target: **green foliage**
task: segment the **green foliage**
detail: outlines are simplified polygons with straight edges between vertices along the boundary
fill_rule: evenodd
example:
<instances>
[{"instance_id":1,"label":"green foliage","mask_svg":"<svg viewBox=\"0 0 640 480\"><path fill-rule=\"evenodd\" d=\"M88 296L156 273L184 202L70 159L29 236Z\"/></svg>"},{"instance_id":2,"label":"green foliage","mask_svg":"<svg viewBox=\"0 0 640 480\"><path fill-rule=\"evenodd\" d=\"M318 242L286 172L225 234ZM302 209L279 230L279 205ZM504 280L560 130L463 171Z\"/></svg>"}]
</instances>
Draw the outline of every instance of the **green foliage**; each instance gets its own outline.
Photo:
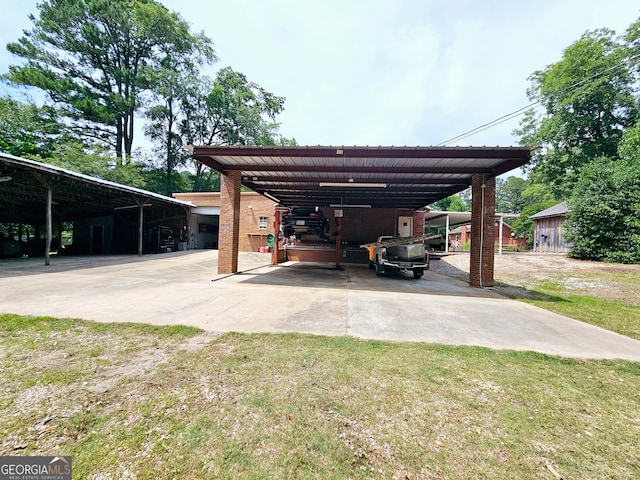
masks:
<instances>
[{"instance_id":1,"label":"green foliage","mask_svg":"<svg viewBox=\"0 0 640 480\"><path fill-rule=\"evenodd\" d=\"M255 83L248 80L245 75L227 67L218 71L215 80L193 77L182 77L184 84L180 100L179 113L177 117L179 138L175 140L182 145L262 145L295 144L295 139L287 139L280 137L277 132L280 125L275 122L276 117L284 108L285 98L274 95ZM210 172L201 162L195 162L194 191L210 190L218 182L216 173Z\"/></svg>"},{"instance_id":2,"label":"green foliage","mask_svg":"<svg viewBox=\"0 0 640 480\"><path fill-rule=\"evenodd\" d=\"M532 85L528 92L529 98L540 103L544 111L541 116L532 111L527 113L516 133L521 136L521 144L541 146L533 155L534 167L552 187L557 195L561 197L570 194L579 177L581 168L597 157L616 158L618 144L626 128L633 125L638 114L632 75L629 68L625 68L624 59L627 54L625 46L616 40L612 31L606 30L585 33L580 39L565 50L562 59L540 71L535 71L530 78Z\"/></svg>"},{"instance_id":3,"label":"green foliage","mask_svg":"<svg viewBox=\"0 0 640 480\"><path fill-rule=\"evenodd\" d=\"M446 198L433 203L432 205L433 209L441 211L462 212L466 212L470 211L470 206L465 203L462 199L460 195L455 194Z\"/></svg>"},{"instance_id":4,"label":"green foliage","mask_svg":"<svg viewBox=\"0 0 640 480\"><path fill-rule=\"evenodd\" d=\"M155 0L45 0L37 5L39 17L31 16L33 28L17 41L7 44L7 50L25 60L25 64L12 66L5 78L17 84L35 87L47 93L51 100L64 108L65 113L83 135L105 143L114 149L119 163L128 163L132 152L134 129L134 116L142 101L141 94L154 86L158 78L155 73L168 55L177 58L200 56L212 59L211 41L202 34L195 35L190 32L188 24L176 13L172 13Z\"/></svg>"},{"instance_id":5,"label":"green foliage","mask_svg":"<svg viewBox=\"0 0 640 480\"><path fill-rule=\"evenodd\" d=\"M105 148L98 146L88 148L77 142L68 142L57 145L51 154L51 157L46 159L48 163L80 173L122 184L145 189L146 185L140 166L134 162L119 164Z\"/></svg>"},{"instance_id":6,"label":"green foliage","mask_svg":"<svg viewBox=\"0 0 640 480\"><path fill-rule=\"evenodd\" d=\"M57 112L49 107L41 107L31 104L24 104L9 98L0 98L0 150L17 156L36 156L44 158L49 157L56 144L62 135L64 129L57 118Z\"/></svg>"},{"instance_id":7,"label":"green foliage","mask_svg":"<svg viewBox=\"0 0 640 480\"><path fill-rule=\"evenodd\" d=\"M636 153L634 157L624 159L614 162L607 158L598 158L583 168L574 194L569 201L571 213L566 224L566 239L573 244L569 255L577 258L622 263L640 263L640 155Z\"/></svg>"},{"instance_id":8,"label":"green foliage","mask_svg":"<svg viewBox=\"0 0 640 480\"><path fill-rule=\"evenodd\" d=\"M496 211L503 213L519 213L524 205L522 197L523 192L528 188L530 182L520 177L511 176L504 180L497 177L496 190Z\"/></svg>"}]
</instances>

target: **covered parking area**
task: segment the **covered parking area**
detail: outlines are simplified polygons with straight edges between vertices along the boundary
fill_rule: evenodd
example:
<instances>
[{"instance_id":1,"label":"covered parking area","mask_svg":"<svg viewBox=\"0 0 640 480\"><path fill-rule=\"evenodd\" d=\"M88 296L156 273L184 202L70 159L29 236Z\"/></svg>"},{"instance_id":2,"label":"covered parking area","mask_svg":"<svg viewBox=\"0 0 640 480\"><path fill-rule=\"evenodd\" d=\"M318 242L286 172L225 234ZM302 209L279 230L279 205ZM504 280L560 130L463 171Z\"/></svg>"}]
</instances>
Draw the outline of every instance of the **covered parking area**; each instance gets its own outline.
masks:
<instances>
[{"instance_id":1,"label":"covered parking area","mask_svg":"<svg viewBox=\"0 0 640 480\"><path fill-rule=\"evenodd\" d=\"M529 163L532 148L521 147L410 147L314 146L276 147L242 146L195 146L193 150L193 158L221 173L221 199L218 273L225 274L237 272L240 192L242 185L266 196L282 207L302 206L334 209L334 217L337 227L336 249L339 253L341 224L350 220L343 217L344 207L351 207L384 210L404 209L421 214L425 206L472 186L470 285L477 287L492 286L494 281L495 177ZM272 264L278 264L277 247L273 254ZM276 211L275 228L277 235L279 219ZM415 225L414 232L424 227L424 223Z\"/></svg>"},{"instance_id":2,"label":"covered parking area","mask_svg":"<svg viewBox=\"0 0 640 480\"><path fill-rule=\"evenodd\" d=\"M169 225L178 230L188 225L188 218L192 204L144 190L85 175L52 165L6 154L0 152L0 224L15 225L20 231L24 225L33 226L38 234L43 226L45 231L41 250L47 266L50 262L50 253L54 236L54 224L60 225L64 222L71 222L82 227L82 232L77 232L82 239L83 249L74 253L98 254L115 253L137 253L141 255L153 242L158 243L160 226ZM17 235L20 242L23 235L21 231Z\"/></svg>"}]
</instances>

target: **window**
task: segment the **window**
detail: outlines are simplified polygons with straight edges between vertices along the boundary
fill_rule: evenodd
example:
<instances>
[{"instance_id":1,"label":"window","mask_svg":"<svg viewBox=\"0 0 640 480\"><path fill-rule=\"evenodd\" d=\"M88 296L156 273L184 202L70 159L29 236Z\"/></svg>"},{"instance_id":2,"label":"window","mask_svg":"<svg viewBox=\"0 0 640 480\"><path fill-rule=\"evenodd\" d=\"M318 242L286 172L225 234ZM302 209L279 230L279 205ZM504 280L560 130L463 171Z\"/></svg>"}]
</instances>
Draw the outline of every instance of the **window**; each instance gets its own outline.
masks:
<instances>
[{"instance_id":1,"label":"window","mask_svg":"<svg viewBox=\"0 0 640 480\"><path fill-rule=\"evenodd\" d=\"M263 216L259 217L259 229L262 230L267 230L267 217L261 217Z\"/></svg>"}]
</instances>

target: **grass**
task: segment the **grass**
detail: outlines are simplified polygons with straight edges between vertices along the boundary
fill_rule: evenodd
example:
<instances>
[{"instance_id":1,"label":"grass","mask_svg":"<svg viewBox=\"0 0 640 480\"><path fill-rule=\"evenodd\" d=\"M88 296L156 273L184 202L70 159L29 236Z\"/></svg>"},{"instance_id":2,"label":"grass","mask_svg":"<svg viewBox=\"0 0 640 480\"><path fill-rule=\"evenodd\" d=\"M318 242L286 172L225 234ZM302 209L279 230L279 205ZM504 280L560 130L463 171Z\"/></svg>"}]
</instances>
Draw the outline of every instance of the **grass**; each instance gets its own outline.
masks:
<instances>
[{"instance_id":1,"label":"grass","mask_svg":"<svg viewBox=\"0 0 640 480\"><path fill-rule=\"evenodd\" d=\"M99 324L77 320L4 316L0 316L0 363L5 387L0 392L0 431L9 432L0 443L0 455L73 455L74 478L190 479L195 478L325 478L554 478L554 471L564 478L598 479L603 478L630 479L640 477L640 363L617 361L576 361L527 352L493 351L482 348L365 341L347 337L324 337L300 335L230 334L216 336L193 329L120 324Z\"/></svg>"},{"instance_id":2,"label":"grass","mask_svg":"<svg viewBox=\"0 0 640 480\"><path fill-rule=\"evenodd\" d=\"M525 287L514 287L504 282L496 282L497 289L510 296L545 309L595 325L640 340L640 302L638 294L640 290L640 272L612 273L598 272L589 274L573 275L562 274L552 279L528 279Z\"/></svg>"}]
</instances>

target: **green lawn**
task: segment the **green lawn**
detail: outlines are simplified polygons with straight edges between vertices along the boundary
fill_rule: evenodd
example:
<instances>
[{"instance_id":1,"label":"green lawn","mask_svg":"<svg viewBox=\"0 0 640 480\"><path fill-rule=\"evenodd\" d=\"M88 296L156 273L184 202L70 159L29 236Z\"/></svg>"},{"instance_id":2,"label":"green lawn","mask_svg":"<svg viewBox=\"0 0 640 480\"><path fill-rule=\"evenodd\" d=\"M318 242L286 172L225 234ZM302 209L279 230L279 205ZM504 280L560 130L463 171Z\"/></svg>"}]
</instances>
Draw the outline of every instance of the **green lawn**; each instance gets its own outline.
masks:
<instances>
[{"instance_id":1,"label":"green lawn","mask_svg":"<svg viewBox=\"0 0 640 480\"><path fill-rule=\"evenodd\" d=\"M0 366L3 376L0 404L1 455L73 455L74 478L201 479L220 478L484 478L499 479L530 478L631 479L640 477L640 363L617 361L575 361L537 354L462 347L357 340L349 337L332 338L300 335L234 334L215 336L191 328L92 323L79 320L33 318L0 315Z\"/></svg>"},{"instance_id":2,"label":"green lawn","mask_svg":"<svg viewBox=\"0 0 640 480\"><path fill-rule=\"evenodd\" d=\"M552 279L542 279L530 278L515 288L508 283L497 282L496 286L498 290L512 297L551 311L583 321L640 340L640 271L622 274L602 272L578 275L569 273L560 275Z\"/></svg>"}]
</instances>

